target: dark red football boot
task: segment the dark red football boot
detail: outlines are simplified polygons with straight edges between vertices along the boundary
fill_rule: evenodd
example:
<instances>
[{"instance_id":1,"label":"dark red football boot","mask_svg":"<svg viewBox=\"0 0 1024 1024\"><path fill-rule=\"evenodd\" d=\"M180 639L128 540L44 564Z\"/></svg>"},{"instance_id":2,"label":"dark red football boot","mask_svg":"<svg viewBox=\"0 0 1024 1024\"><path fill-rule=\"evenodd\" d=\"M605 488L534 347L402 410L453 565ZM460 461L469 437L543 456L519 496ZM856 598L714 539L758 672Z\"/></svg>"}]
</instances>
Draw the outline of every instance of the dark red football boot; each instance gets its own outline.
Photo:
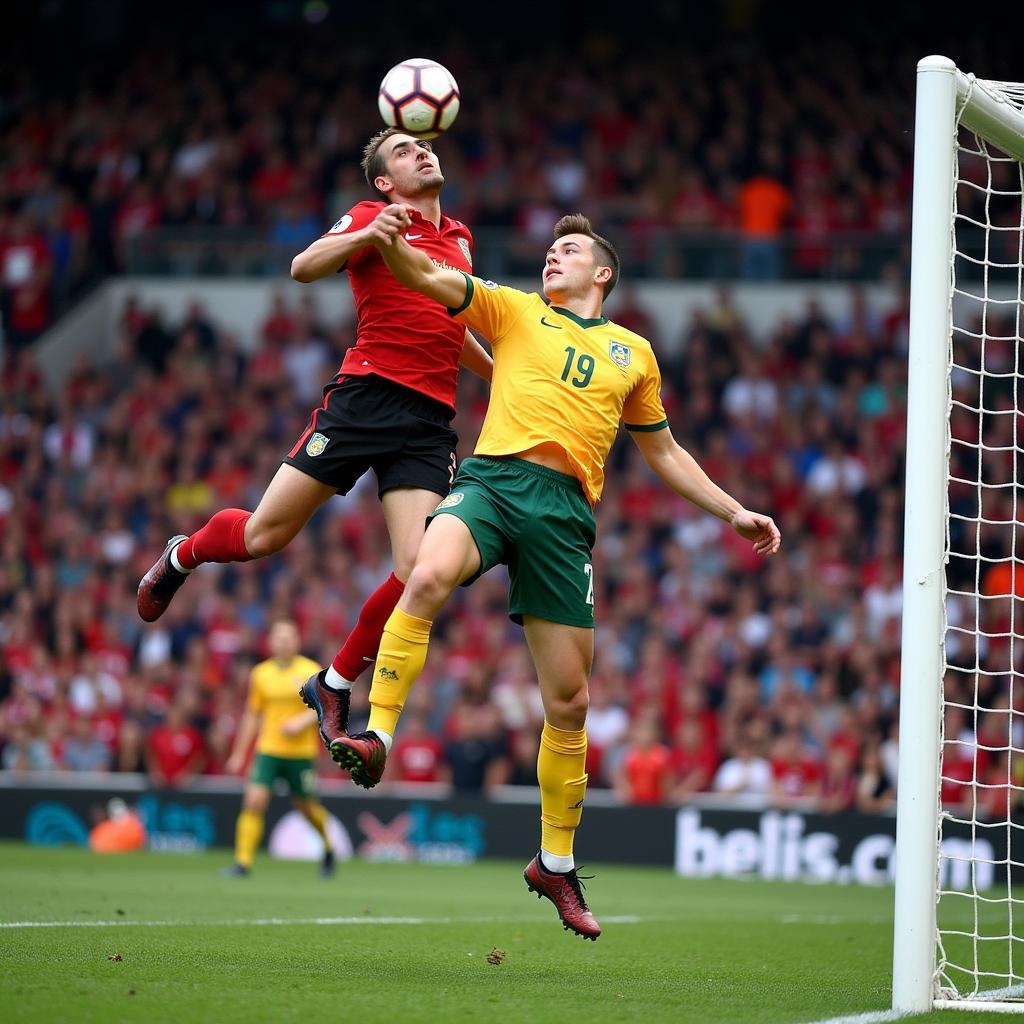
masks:
<instances>
[{"instance_id":1,"label":"dark red football boot","mask_svg":"<svg viewBox=\"0 0 1024 1024\"><path fill-rule=\"evenodd\" d=\"M322 670L310 677L299 690L299 694L305 705L317 713L319 731L326 749L330 750L335 741L347 735L347 731L351 693L350 690L335 690L327 686L324 681L326 670Z\"/></svg>"},{"instance_id":2,"label":"dark red football boot","mask_svg":"<svg viewBox=\"0 0 1024 1024\"><path fill-rule=\"evenodd\" d=\"M180 572L173 567L170 560L171 551L181 542L188 538L184 535L176 535L169 540L162 554L141 580L137 592L137 607L139 616L146 622L154 622L164 613L174 595L187 578L188 574Z\"/></svg>"},{"instance_id":3,"label":"dark red football boot","mask_svg":"<svg viewBox=\"0 0 1024 1024\"><path fill-rule=\"evenodd\" d=\"M583 886L574 869L566 873L549 872L545 869L538 854L525 868L524 877L529 890L549 899L554 904L565 929L570 930L586 939L596 940L601 933L601 928L588 906L582 892Z\"/></svg>"},{"instance_id":4,"label":"dark red football boot","mask_svg":"<svg viewBox=\"0 0 1024 1024\"><path fill-rule=\"evenodd\" d=\"M330 746L331 757L339 766L349 771L353 783L367 789L372 788L380 782L386 763L387 751L383 741L373 732L364 732L351 736L344 736L334 741Z\"/></svg>"}]
</instances>

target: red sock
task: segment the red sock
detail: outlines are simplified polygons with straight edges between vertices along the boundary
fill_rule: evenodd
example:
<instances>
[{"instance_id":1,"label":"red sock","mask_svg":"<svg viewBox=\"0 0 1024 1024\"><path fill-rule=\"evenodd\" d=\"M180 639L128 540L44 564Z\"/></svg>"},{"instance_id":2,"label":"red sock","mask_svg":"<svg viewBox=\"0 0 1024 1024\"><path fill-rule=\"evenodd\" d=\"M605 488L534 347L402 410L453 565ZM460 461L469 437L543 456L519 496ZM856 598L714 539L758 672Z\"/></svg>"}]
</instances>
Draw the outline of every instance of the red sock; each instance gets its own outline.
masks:
<instances>
[{"instance_id":1,"label":"red sock","mask_svg":"<svg viewBox=\"0 0 1024 1024\"><path fill-rule=\"evenodd\" d=\"M205 562L243 562L251 560L252 556L245 547L244 538L245 526L253 513L245 510L230 508L217 512L204 527L178 545L174 555L181 566L190 570Z\"/></svg>"},{"instance_id":2,"label":"red sock","mask_svg":"<svg viewBox=\"0 0 1024 1024\"><path fill-rule=\"evenodd\" d=\"M385 625L403 592L406 585L392 573L367 600L361 610L356 626L333 661L333 667L345 679L353 681L368 667L374 665Z\"/></svg>"}]
</instances>

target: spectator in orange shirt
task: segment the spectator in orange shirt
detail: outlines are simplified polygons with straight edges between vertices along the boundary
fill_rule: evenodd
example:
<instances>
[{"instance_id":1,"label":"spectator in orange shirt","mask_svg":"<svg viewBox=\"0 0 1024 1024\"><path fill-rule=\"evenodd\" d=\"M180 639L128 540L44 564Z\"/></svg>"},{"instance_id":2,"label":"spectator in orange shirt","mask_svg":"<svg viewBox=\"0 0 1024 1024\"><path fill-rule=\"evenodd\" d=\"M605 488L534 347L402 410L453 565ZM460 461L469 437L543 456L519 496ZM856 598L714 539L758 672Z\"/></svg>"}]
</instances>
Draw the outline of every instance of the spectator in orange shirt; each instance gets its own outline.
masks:
<instances>
[{"instance_id":1,"label":"spectator in orange shirt","mask_svg":"<svg viewBox=\"0 0 1024 1024\"><path fill-rule=\"evenodd\" d=\"M649 805L662 803L667 795L673 777L671 751L660 740L657 717L643 715L634 725L632 739L621 760L619 773L615 781L615 790L624 803Z\"/></svg>"},{"instance_id":2,"label":"spectator in orange shirt","mask_svg":"<svg viewBox=\"0 0 1024 1024\"><path fill-rule=\"evenodd\" d=\"M781 161L777 146L767 145L762 149L755 174L741 185L738 197L739 226L743 237L743 250L742 277L748 280L777 280L781 275L782 266L781 235L792 205L790 193L781 179Z\"/></svg>"}]
</instances>

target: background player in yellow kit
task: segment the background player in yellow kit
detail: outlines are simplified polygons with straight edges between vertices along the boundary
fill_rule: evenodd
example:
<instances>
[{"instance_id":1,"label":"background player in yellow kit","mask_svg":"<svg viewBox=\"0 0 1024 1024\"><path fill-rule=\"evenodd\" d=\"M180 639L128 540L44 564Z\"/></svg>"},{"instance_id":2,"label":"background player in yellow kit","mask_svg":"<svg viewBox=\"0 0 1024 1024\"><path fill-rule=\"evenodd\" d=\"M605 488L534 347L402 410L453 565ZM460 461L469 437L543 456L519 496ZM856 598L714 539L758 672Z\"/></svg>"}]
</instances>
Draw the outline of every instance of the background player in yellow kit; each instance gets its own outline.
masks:
<instances>
[{"instance_id":1,"label":"background player in yellow kit","mask_svg":"<svg viewBox=\"0 0 1024 1024\"><path fill-rule=\"evenodd\" d=\"M602 303L618 279L619 260L611 244L596 234L582 214L560 220L542 274L545 299L437 266L400 237L409 220L403 206L387 207L390 241L379 248L398 281L445 304L452 315L491 341L494 363L490 403L473 457L462 463L451 493L435 509L404 594L387 623L374 670L368 732L332 743L332 755L367 789L379 781L398 719L411 685L424 666L431 622L457 584L467 585L498 562L510 567L510 616L523 625L538 675L545 715L538 762L542 809L541 851L524 870L528 888L552 900L566 928L595 940L601 930L583 897L573 858L573 837L581 818L585 789L587 685L593 654L594 586L591 552L595 538L593 507L600 497L605 463L620 422L625 424L650 466L672 490L727 522L765 556L779 550L780 534L770 517L748 510L709 479L692 457L673 440L660 398L660 373L649 342L601 316Z\"/></svg>"},{"instance_id":2,"label":"background player in yellow kit","mask_svg":"<svg viewBox=\"0 0 1024 1024\"><path fill-rule=\"evenodd\" d=\"M300 639L296 625L288 620L279 620L272 625L268 638L271 657L253 667L246 709L226 768L231 775L241 771L255 739L256 749L236 828L235 862L225 873L242 877L250 873L254 854L262 837L265 814L276 778L283 778L288 784L294 805L309 821L324 841L324 853L320 870L322 875L333 875L335 859L326 831L327 811L317 799L315 760L318 750L317 716L305 707L298 693L300 687L319 666L299 653Z\"/></svg>"}]
</instances>

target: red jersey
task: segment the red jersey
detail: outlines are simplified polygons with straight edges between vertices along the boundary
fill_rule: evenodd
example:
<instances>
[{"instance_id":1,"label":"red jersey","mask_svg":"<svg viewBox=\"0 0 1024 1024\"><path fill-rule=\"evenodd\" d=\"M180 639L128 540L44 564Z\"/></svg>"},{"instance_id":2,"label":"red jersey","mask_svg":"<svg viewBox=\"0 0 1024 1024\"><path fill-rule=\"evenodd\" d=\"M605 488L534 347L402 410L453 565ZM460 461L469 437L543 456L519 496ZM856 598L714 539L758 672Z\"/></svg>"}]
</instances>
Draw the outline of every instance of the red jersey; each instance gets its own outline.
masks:
<instances>
[{"instance_id":1,"label":"red jersey","mask_svg":"<svg viewBox=\"0 0 1024 1024\"><path fill-rule=\"evenodd\" d=\"M648 805L662 802L670 779L671 765L671 757L669 749L659 743L647 749L633 748L624 757L623 768L628 782L631 803Z\"/></svg>"},{"instance_id":2,"label":"red jersey","mask_svg":"<svg viewBox=\"0 0 1024 1024\"><path fill-rule=\"evenodd\" d=\"M424 783L437 781L439 772L444 760L444 749L438 739L432 736L426 736L422 738L399 738L395 741L392 758L398 766L397 781Z\"/></svg>"},{"instance_id":3,"label":"red jersey","mask_svg":"<svg viewBox=\"0 0 1024 1024\"><path fill-rule=\"evenodd\" d=\"M164 723L153 728L148 739L148 747L151 754L155 759L161 774L168 784L175 785L193 757L204 750L202 735L193 727L187 726L175 731Z\"/></svg>"},{"instance_id":4,"label":"red jersey","mask_svg":"<svg viewBox=\"0 0 1024 1024\"><path fill-rule=\"evenodd\" d=\"M393 276L375 246L369 245L350 256L344 268L349 274L357 315L357 343L346 353L339 372L345 376L376 375L388 379L442 403L454 411L458 368L465 337L465 326L452 318L441 304L400 284ZM472 273L472 236L465 224L442 215L439 228L412 211L412 225L403 236L412 246L423 251L439 266ZM364 229L388 203L367 201L356 204L323 237Z\"/></svg>"}]
</instances>

